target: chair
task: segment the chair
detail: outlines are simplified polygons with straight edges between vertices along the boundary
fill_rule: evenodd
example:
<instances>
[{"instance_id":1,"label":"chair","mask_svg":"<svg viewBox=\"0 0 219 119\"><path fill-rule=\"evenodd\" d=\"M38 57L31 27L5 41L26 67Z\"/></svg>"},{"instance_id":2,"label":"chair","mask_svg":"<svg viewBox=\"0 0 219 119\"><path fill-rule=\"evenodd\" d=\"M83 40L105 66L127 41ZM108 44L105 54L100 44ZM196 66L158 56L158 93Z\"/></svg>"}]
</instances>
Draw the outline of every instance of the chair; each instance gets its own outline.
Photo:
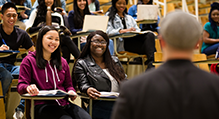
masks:
<instances>
[{"instance_id":1,"label":"chair","mask_svg":"<svg viewBox=\"0 0 219 119\"><path fill-rule=\"evenodd\" d=\"M2 87L1 80L0 82L0 108L1 112L0 110L0 116L2 119L6 119L5 107L4 100L3 92Z\"/></svg>"},{"instance_id":2,"label":"chair","mask_svg":"<svg viewBox=\"0 0 219 119\"><path fill-rule=\"evenodd\" d=\"M193 54L193 58L192 61L196 63L194 64L201 69L206 71L209 72L210 72L208 64L209 62L208 63L207 58L205 54ZM155 68L159 67L163 62L163 58L162 60L163 56L163 53L161 52L155 52L154 57L155 57L155 61L154 65L155 63ZM201 63L196 62L199 61L205 61Z\"/></svg>"},{"instance_id":3,"label":"chair","mask_svg":"<svg viewBox=\"0 0 219 119\"><path fill-rule=\"evenodd\" d=\"M138 57L142 58L142 71L146 70L145 69L145 63L143 62L147 61L144 59L148 57L145 55L141 55L136 53L132 53L127 51L122 51L118 52L117 49L116 39L120 37L123 38L129 37L133 37L137 35L136 34L130 33L126 33L124 34L120 34L112 36L109 36L110 39L113 39L114 45L114 49L115 55L119 58L127 58L127 61L126 66L127 64L126 73L128 72L128 71L130 60Z\"/></svg>"},{"instance_id":4,"label":"chair","mask_svg":"<svg viewBox=\"0 0 219 119\"><path fill-rule=\"evenodd\" d=\"M15 107L16 108L20 101L20 96L17 91L17 89L18 79L19 75L13 75L14 79L13 79L11 84L10 85L7 93L6 102L6 113L7 111L6 116L7 118L11 118L13 115ZM16 93L17 94L12 94L12 93Z\"/></svg>"}]
</instances>

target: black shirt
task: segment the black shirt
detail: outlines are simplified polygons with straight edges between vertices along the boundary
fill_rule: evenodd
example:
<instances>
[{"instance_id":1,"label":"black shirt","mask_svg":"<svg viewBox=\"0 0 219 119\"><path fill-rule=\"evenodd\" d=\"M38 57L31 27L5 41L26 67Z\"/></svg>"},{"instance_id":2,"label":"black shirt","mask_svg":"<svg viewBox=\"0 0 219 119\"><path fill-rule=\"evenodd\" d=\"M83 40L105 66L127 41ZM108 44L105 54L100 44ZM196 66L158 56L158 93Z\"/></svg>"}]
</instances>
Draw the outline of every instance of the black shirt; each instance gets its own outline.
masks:
<instances>
[{"instance_id":1,"label":"black shirt","mask_svg":"<svg viewBox=\"0 0 219 119\"><path fill-rule=\"evenodd\" d=\"M125 17L120 17L120 18L122 21L122 23L124 27L124 29L128 29L127 28L125 20Z\"/></svg>"},{"instance_id":2,"label":"black shirt","mask_svg":"<svg viewBox=\"0 0 219 119\"><path fill-rule=\"evenodd\" d=\"M33 33L38 31L41 27L46 25L46 19L43 20L36 17L34 21L34 22L33 26L29 29L29 33ZM61 18L60 18L57 16L52 16L52 22L55 23L59 23L57 24L61 25ZM43 23L40 25L38 24Z\"/></svg>"},{"instance_id":3,"label":"black shirt","mask_svg":"<svg viewBox=\"0 0 219 119\"><path fill-rule=\"evenodd\" d=\"M4 40L8 46L9 46L10 50L17 50L21 47L27 49L28 49L33 46L33 42L31 40L29 36L25 31L20 29L16 27L15 26L13 32L9 35L7 35L4 31L2 27L2 23L0 26L0 47L3 44L2 39L4 39ZM14 54L4 58L0 58L0 62L2 63L6 63L14 65L14 63L16 60L16 58L17 54Z\"/></svg>"}]
</instances>

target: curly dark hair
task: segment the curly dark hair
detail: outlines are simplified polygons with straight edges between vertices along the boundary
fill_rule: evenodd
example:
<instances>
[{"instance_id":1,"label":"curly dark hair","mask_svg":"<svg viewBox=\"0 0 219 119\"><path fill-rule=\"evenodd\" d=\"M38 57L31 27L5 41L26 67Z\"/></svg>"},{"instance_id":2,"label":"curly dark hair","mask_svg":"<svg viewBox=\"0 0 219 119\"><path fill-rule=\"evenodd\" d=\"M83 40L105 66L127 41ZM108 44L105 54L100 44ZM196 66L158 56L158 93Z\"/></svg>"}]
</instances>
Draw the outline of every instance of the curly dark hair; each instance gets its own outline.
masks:
<instances>
[{"instance_id":1,"label":"curly dark hair","mask_svg":"<svg viewBox=\"0 0 219 119\"><path fill-rule=\"evenodd\" d=\"M109 20L112 24L114 26L113 20L115 19L115 16L117 12L116 6L116 2L119 0L112 0L112 5L109 9L108 11L109 11L108 17L109 15ZM127 13L127 9L126 7L123 13L124 17ZM124 0L126 1L126 6L128 4L128 0Z\"/></svg>"},{"instance_id":2,"label":"curly dark hair","mask_svg":"<svg viewBox=\"0 0 219 119\"><path fill-rule=\"evenodd\" d=\"M98 31L95 31L89 34L87 38L87 42L82 51L79 57L78 58L75 62L77 62L79 58L80 59L84 59L86 56L92 54L89 52L91 52L90 50L91 40L93 37L94 36L97 34L101 36L105 39L107 43L106 50L103 55L103 57L106 67L109 71L110 73L117 81L119 83L123 80L125 80L125 73L122 67L119 66L115 63L110 54L108 46L109 46L109 39L108 35L104 32L100 30L96 30ZM73 85L77 85L75 84L76 82L74 78L73 77ZM72 74L74 74L75 66L73 68Z\"/></svg>"},{"instance_id":3,"label":"curly dark hair","mask_svg":"<svg viewBox=\"0 0 219 119\"><path fill-rule=\"evenodd\" d=\"M76 29L81 29L83 26L84 16L86 15L90 15L91 14L88 7L88 3L87 0L86 1L85 9L82 11L84 12L82 16L81 17L80 10L77 4L77 0L74 0L74 8L73 6L74 10L74 19L73 17L74 21L73 20ZM70 22L72 22L71 20Z\"/></svg>"}]
</instances>

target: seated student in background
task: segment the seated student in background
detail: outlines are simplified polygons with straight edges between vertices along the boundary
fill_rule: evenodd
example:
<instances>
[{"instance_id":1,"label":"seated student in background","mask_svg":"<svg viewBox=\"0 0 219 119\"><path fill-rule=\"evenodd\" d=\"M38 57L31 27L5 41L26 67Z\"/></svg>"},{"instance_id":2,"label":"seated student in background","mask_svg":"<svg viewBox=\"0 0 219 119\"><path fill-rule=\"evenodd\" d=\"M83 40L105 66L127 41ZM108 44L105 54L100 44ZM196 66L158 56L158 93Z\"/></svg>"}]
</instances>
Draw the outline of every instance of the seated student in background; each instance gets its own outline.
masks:
<instances>
[{"instance_id":1,"label":"seated student in background","mask_svg":"<svg viewBox=\"0 0 219 119\"><path fill-rule=\"evenodd\" d=\"M91 14L88 7L88 3L87 0L74 0L74 10L70 11L68 16L68 20L70 28L70 30L72 34L76 34L78 31L82 31L83 24L85 15L91 15L92 13ZM83 48L86 43L86 37L81 37L81 49L83 49ZM113 45L113 41L110 41L109 50L110 48L110 53L113 55L114 50ZM79 39L75 39L77 43L77 41Z\"/></svg>"},{"instance_id":2,"label":"seated student in background","mask_svg":"<svg viewBox=\"0 0 219 119\"><path fill-rule=\"evenodd\" d=\"M211 3L211 7L209 15L209 22L208 22L204 25L203 38L203 42L201 50L201 52L206 54L207 55L215 54L217 50L219 53L219 3L215 2L212 5Z\"/></svg>"},{"instance_id":3,"label":"seated student in background","mask_svg":"<svg viewBox=\"0 0 219 119\"><path fill-rule=\"evenodd\" d=\"M0 0L0 10L1 10L3 5L9 1L7 0Z\"/></svg>"},{"instance_id":4,"label":"seated student in background","mask_svg":"<svg viewBox=\"0 0 219 119\"><path fill-rule=\"evenodd\" d=\"M15 4L16 5L26 6L27 7L31 9L31 10L25 10L19 13L18 14L18 20L23 22L27 22L26 21L30 15L30 14L32 10L31 8L32 8L32 5L30 0L4 0L0 1L0 6L1 6L7 2L11 2Z\"/></svg>"},{"instance_id":5,"label":"seated student in background","mask_svg":"<svg viewBox=\"0 0 219 119\"><path fill-rule=\"evenodd\" d=\"M121 84L121 89L120 94L117 100L113 110L112 119L219 119L219 76L214 75L202 70L195 66L192 62L193 52L201 39L202 29L201 25L194 17L187 13L180 11L176 11L168 14L166 16L161 22L161 25L159 31L159 39L161 43L163 50L163 56L165 63L156 69L145 73L142 75Z\"/></svg>"},{"instance_id":6,"label":"seated student in background","mask_svg":"<svg viewBox=\"0 0 219 119\"><path fill-rule=\"evenodd\" d=\"M19 94L23 94L28 93L31 95L37 95L39 92L39 90L52 90L59 89L69 93L75 94L75 91L73 87L68 64L65 59L61 57L61 53L60 42L61 41L58 30L51 26L44 26L39 32L36 47L36 52L30 52L23 60L21 64L20 74L17 87ZM67 99L61 99L59 100L39 100L35 101L34 113L35 119L92 119L87 112L75 104L69 103ZM72 101L76 99L76 96L70 97Z\"/></svg>"},{"instance_id":7,"label":"seated student in background","mask_svg":"<svg viewBox=\"0 0 219 119\"><path fill-rule=\"evenodd\" d=\"M107 34L110 35L116 34L129 32L132 31L140 31L139 27L138 27L136 22L131 16L127 14L127 10L126 6L128 2L128 0L112 0L112 6L106 14L107 15L109 16L109 20L107 30ZM128 38L121 38L117 39L117 51L127 51L140 54L144 54L147 55L147 59L146 64L148 65L147 69L154 67L152 64L154 60L154 52L156 51L155 46L155 38L154 34L149 32L149 33L138 35Z\"/></svg>"},{"instance_id":8,"label":"seated student in background","mask_svg":"<svg viewBox=\"0 0 219 119\"><path fill-rule=\"evenodd\" d=\"M54 11L56 0L39 0L39 5L37 9L33 10L33 11L30 16L29 21L26 22L27 29L29 29L29 33L33 33L38 31L41 27L46 25L46 22L47 12L50 11L53 13L51 13L52 19L52 25L59 26L57 27L64 26L64 23L62 15L56 12L53 12ZM70 52L76 58L78 57L80 53L77 47L73 41L71 40L69 36L65 35L61 35L61 40L62 40L61 44L62 48L62 52L63 56L67 61L68 63L70 60Z\"/></svg>"},{"instance_id":9,"label":"seated student in background","mask_svg":"<svg viewBox=\"0 0 219 119\"><path fill-rule=\"evenodd\" d=\"M20 47L21 46L29 51L33 51L35 50L32 42L28 34L24 31L14 26L18 16L16 6L12 3L8 2L8 3L3 4L1 17L4 23L0 24L0 50L18 50ZM19 66L15 66L14 63L15 63L17 54L14 54L7 57L1 58L0 59L0 79L2 83L3 91L3 93L4 97L7 91L13 78L12 74L19 75L19 71L20 67Z\"/></svg>"},{"instance_id":10,"label":"seated student in background","mask_svg":"<svg viewBox=\"0 0 219 119\"><path fill-rule=\"evenodd\" d=\"M137 4L130 7L128 11L129 16L130 15L135 19L137 19L137 6L138 5L143 4L144 5L153 5L153 0L138 0L138 3ZM159 27L158 26L158 25L160 18L158 15L158 18L157 23L149 24L140 24L140 27L142 31L149 30L156 32L158 32Z\"/></svg>"},{"instance_id":11,"label":"seated student in background","mask_svg":"<svg viewBox=\"0 0 219 119\"><path fill-rule=\"evenodd\" d=\"M31 10L23 10L25 11L20 12L18 17L19 19L19 21L26 22L28 19L32 11L32 6L31 0L12 0L10 1L16 5L19 5L27 7L31 9Z\"/></svg>"},{"instance_id":12,"label":"seated student in background","mask_svg":"<svg viewBox=\"0 0 219 119\"><path fill-rule=\"evenodd\" d=\"M100 5L98 0L88 0L88 5L90 12L95 12L100 10Z\"/></svg>"},{"instance_id":13,"label":"seated student in background","mask_svg":"<svg viewBox=\"0 0 219 119\"><path fill-rule=\"evenodd\" d=\"M58 2L56 3L61 4L56 6L61 7L65 12L66 10L66 4L65 0L57 0ZM42 1L40 0L36 0L33 5L33 9L36 9L38 7L39 3L38 1Z\"/></svg>"},{"instance_id":14,"label":"seated student in background","mask_svg":"<svg viewBox=\"0 0 219 119\"><path fill-rule=\"evenodd\" d=\"M121 64L119 60L116 56L111 56L108 49L109 41L107 34L101 31L96 31L91 33L90 33L88 37L87 38L87 42L81 54L78 59L77 59L72 72L73 84L77 84L77 85L81 92L87 94L90 98L95 100L96 99L100 96L100 92L98 91L113 92L118 92L119 90L119 85L121 81L125 80L125 74ZM93 111L92 109L93 114L93 116L92 114L93 119L110 119L110 117L112 109L114 102L112 101L104 101L96 100L97 101L93 101Z\"/></svg>"}]
</instances>

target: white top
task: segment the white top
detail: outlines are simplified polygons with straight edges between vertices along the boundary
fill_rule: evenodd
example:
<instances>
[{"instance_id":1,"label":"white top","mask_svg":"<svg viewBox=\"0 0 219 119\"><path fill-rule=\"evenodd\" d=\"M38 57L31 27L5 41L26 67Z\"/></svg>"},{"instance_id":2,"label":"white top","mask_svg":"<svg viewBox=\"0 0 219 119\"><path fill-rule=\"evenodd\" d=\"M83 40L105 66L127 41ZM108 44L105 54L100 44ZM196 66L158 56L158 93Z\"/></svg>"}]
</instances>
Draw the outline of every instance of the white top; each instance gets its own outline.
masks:
<instances>
[{"instance_id":1,"label":"white top","mask_svg":"<svg viewBox=\"0 0 219 119\"><path fill-rule=\"evenodd\" d=\"M28 21L26 23L25 21L26 29L26 30L31 27L33 26L31 25L33 25L37 15L37 9L34 9L31 13ZM60 25L64 26L64 21L62 15L59 13L55 12L50 14L52 15L50 16L56 16L60 18L61 20L61 24ZM53 22L52 24L54 25L58 25L59 27L59 24Z\"/></svg>"},{"instance_id":2,"label":"white top","mask_svg":"<svg viewBox=\"0 0 219 119\"><path fill-rule=\"evenodd\" d=\"M109 78L111 82L111 92L118 92L119 91L119 87L118 83L114 77L112 77L108 70L109 69L103 69L103 70L107 75Z\"/></svg>"},{"instance_id":3,"label":"white top","mask_svg":"<svg viewBox=\"0 0 219 119\"><path fill-rule=\"evenodd\" d=\"M89 4L91 5L88 5L90 12L92 12L96 11L96 9L95 2L91 3Z\"/></svg>"}]
</instances>

